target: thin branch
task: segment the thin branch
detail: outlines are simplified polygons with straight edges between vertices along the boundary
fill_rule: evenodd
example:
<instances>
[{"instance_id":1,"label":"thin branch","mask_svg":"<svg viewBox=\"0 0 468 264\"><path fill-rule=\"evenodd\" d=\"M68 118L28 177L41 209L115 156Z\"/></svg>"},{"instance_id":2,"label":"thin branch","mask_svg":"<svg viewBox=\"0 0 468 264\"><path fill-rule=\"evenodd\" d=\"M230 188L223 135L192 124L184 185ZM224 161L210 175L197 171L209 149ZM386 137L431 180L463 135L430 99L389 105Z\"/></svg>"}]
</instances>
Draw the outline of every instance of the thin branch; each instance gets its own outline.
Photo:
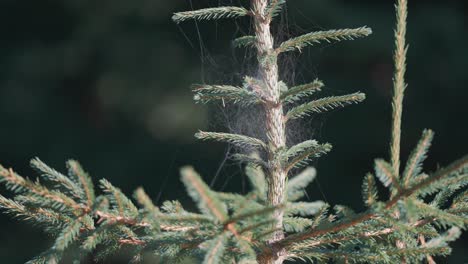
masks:
<instances>
[{"instance_id":1,"label":"thin branch","mask_svg":"<svg viewBox=\"0 0 468 264\"><path fill-rule=\"evenodd\" d=\"M221 142L227 142L239 147L260 147L266 149L266 144L262 140L255 138L237 134L224 133L199 131L195 135L196 138L202 140L211 140Z\"/></svg>"},{"instance_id":2,"label":"thin branch","mask_svg":"<svg viewBox=\"0 0 468 264\"><path fill-rule=\"evenodd\" d=\"M378 214L371 211L370 212L361 214L350 220L322 229L309 230L305 232L289 236L276 243L280 246L286 248L290 247L293 243L325 234L338 232L376 217ZM439 170L430 177L409 189L405 189L401 192L397 193L394 197L385 204L384 209L389 209L396 205L399 200L411 196L420 189L425 187L438 180L452 173L468 166L468 156L456 161L446 168Z\"/></svg>"},{"instance_id":3,"label":"thin branch","mask_svg":"<svg viewBox=\"0 0 468 264\"><path fill-rule=\"evenodd\" d=\"M225 7L207 8L198 10L181 12L176 13L172 16L172 20L176 23L180 23L190 19L199 20L213 20L225 18L234 18L248 15L251 13L246 9L241 7L229 6L223 6Z\"/></svg>"},{"instance_id":4,"label":"thin branch","mask_svg":"<svg viewBox=\"0 0 468 264\"><path fill-rule=\"evenodd\" d=\"M407 0L398 0L398 4L396 6L396 13L397 23L395 33L395 50L394 57L395 69L393 81L394 85L392 104L392 131L390 147L391 164L397 178L399 178L400 164L400 145L402 112L403 104L404 92L407 86L405 82L406 60L407 49L405 36L406 32L407 6Z\"/></svg>"},{"instance_id":5,"label":"thin branch","mask_svg":"<svg viewBox=\"0 0 468 264\"><path fill-rule=\"evenodd\" d=\"M277 54L288 51L292 51L296 50L301 51L301 49L307 46L311 46L315 44L319 44L323 42L331 43L333 41L351 40L362 37L366 37L372 33L371 29L367 27L359 27L361 28L349 29L343 29L313 32L300 36L290 39L282 43L275 51Z\"/></svg>"}]
</instances>

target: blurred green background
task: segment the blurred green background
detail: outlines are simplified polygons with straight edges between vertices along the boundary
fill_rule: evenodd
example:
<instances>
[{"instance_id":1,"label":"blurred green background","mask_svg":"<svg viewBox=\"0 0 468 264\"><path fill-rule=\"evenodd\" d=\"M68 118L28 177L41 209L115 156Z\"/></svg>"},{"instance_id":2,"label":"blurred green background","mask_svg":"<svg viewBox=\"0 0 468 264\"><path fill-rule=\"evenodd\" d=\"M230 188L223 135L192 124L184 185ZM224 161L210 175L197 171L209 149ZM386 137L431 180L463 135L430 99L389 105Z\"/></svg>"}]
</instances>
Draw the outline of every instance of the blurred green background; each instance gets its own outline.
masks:
<instances>
[{"instance_id":1,"label":"blurred green background","mask_svg":"<svg viewBox=\"0 0 468 264\"><path fill-rule=\"evenodd\" d=\"M37 156L50 165L63 171L65 159L77 158L95 179L106 178L129 194L141 184L158 204L167 199L178 199L192 207L179 180L178 170L181 165L192 164L216 190L245 192L247 184L240 165L230 161L224 161L229 149L221 144L195 142L192 135L199 129L225 130L226 124L250 125L231 118L224 120L226 108L194 105L189 84L205 82L227 83L238 81L241 75L253 69L251 53L231 49L230 39L250 31L245 20L195 24L190 22L175 26L170 19L173 12L223 4L237 4L244 1L126 0L0 0L0 163L7 167L14 167L20 174L35 177L28 165L29 158ZM280 35L286 37L321 29L370 26L375 33L368 38L309 49L282 60L281 69L285 81L291 84L304 83L318 77L327 84L324 94L342 94L359 90L367 93L367 100L362 104L313 118L294 131L294 137L312 136L321 141L334 143L334 151L314 164L318 170L318 180L308 188L310 200L321 199L333 204L347 204L362 210L360 195L361 178L372 168L374 158L387 157L390 126L394 1L356 0L295 0L288 3L287 15L282 17ZM426 166L429 172L467 153L468 113L466 101L468 97L468 1L425 0L410 2L408 40L410 44L407 80L409 84L404 108L402 154L406 157L425 127L434 129L437 135ZM19 223L2 214L0 218L0 258L2 263L22 263L46 249L52 241L37 229L23 223ZM468 263L466 234L457 244L447 263Z\"/></svg>"}]
</instances>

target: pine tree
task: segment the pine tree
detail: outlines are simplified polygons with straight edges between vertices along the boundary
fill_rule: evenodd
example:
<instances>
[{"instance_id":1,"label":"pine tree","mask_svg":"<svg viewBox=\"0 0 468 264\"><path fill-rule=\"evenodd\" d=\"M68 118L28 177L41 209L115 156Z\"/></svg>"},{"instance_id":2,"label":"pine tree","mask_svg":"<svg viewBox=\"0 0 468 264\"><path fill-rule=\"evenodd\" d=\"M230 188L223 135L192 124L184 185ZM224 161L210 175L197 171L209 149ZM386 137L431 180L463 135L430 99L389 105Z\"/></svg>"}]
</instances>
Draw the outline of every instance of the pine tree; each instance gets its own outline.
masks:
<instances>
[{"instance_id":1,"label":"pine tree","mask_svg":"<svg viewBox=\"0 0 468 264\"><path fill-rule=\"evenodd\" d=\"M150 252L166 264L189 259L196 263L282 263L286 260L302 260L317 263L435 263L433 257L450 254L449 243L457 238L468 223L468 156L463 157L444 168L431 173L424 173L422 167L434 135L431 130L424 130L421 138L402 169L400 163L400 144L402 109L404 95L407 46L405 42L407 9L407 0L398 0L396 7L397 14L394 87L390 163L382 159L375 159L374 173L369 173L363 178L362 191L363 202L367 208L364 212L356 212L344 205L332 206L321 201L309 202L300 201L305 194L304 188L314 180L317 171L307 164L331 151L331 144L308 140L291 146L286 136L286 129L290 120L299 119L363 101L366 95L359 92L343 95L311 99L325 84L318 80L291 88L279 79L277 58L288 52L297 52L324 42L333 42L364 37L372 33L368 27L313 32L275 44L269 25L286 5L286 0L251 0L250 7L226 6L176 13L172 19L177 23L193 20L241 19L245 17L251 19L254 35L241 37L233 41L236 47L253 49L257 55L258 77L245 77L242 85L198 85L193 88L195 101L203 103L218 102L234 104L244 107L258 105L265 109L257 114L264 116L266 132L265 140L245 135L217 132L200 131L195 135L198 139L225 142L252 153L237 153L236 158L246 163L245 172L250 182L251 191L245 195L219 192L211 189L192 167L181 168L181 179L189 195L198 206L198 212L187 211L178 201L167 201L159 206L154 204L142 188L135 191L133 201L104 178L98 182L101 195L97 195L92 180L76 160L66 162L68 170L66 175L51 168L36 157L31 163L41 178L35 181L21 176L12 170L0 166L0 181L14 194L11 199L0 195L0 206L8 214L41 227L56 238L54 244L42 254L32 259L29 263L59 263L64 254L72 254L76 262L89 253L100 259L115 253L123 246L129 246L133 253L132 262L139 262L145 252ZM388 191L388 197L378 193L377 178ZM291 175L299 169L303 169L296 175Z\"/></svg>"}]
</instances>

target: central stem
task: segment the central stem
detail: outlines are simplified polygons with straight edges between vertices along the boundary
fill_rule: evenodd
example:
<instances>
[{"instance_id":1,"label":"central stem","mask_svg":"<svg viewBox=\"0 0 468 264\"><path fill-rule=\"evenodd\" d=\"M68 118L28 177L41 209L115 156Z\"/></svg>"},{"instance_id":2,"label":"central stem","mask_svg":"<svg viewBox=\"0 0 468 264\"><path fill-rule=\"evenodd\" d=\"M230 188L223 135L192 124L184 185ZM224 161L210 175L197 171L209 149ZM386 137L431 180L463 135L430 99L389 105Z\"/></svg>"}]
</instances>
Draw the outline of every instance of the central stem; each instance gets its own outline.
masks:
<instances>
[{"instance_id":1,"label":"central stem","mask_svg":"<svg viewBox=\"0 0 468 264\"><path fill-rule=\"evenodd\" d=\"M278 150L286 146L285 124L283 112L283 107L280 101L280 89L278 83L278 74L277 55L275 54L273 37L270 30L271 17L266 12L268 4L268 0L252 0L252 7L256 41L257 55L259 64L258 69L260 77L264 83L267 90L267 95L269 102L265 104L266 122L266 132L268 143L268 162L269 166L268 179L268 191L267 195L269 204L275 206L283 204L285 200L285 193L287 173L279 161L275 156ZM273 216L276 221L275 227L276 229L269 241L269 245L284 238L283 227L283 209L278 209L274 212ZM278 249L272 248L269 256L262 257L262 263L282 263L284 259L284 251Z\"/></svg>"}]
</instances>

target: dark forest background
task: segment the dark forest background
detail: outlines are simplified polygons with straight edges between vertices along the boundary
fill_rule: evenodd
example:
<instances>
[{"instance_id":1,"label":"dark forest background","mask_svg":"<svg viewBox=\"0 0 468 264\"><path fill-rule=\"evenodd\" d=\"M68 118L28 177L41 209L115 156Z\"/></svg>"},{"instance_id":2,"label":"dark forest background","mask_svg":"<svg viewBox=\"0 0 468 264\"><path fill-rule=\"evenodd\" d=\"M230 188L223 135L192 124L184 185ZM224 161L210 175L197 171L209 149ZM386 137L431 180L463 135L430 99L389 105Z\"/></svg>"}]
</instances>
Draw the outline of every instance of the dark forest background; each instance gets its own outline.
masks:
<instances>
[{"instance_id":1,"label":"dark forest background","mask_svg":"<svg viewBox=\"0 0 468 264\"><path fill-rule=\"evenodd\" d=\"M106 178L129 194L141 184L158 204L167 199L178 199L192 206L179 180L178 169L183 165L192 164L215 189L229 191L246 191L246 181L239 164L224 160L229 149L221 144L195 142L193 135L198 129L222 130L227 121L232 124L233 119L223 120L224 108L194 105L189 87L193 83L238 81L240 75L252 69L250 55L244 51L233 51L229 40L249 31L245 20L198 24L198 30L193 22L176 25L169 20L173 12L233 2L237 4L245 1L125 0L0 0L0 163L6 167L13 167L22 175L35 176L28 164L30 159L36 156L57 169L64 171L64 161L70 158L78 159L95 180ZM312 136L320 141L333 143L334 151L314 164L318 170L318 180L307 190L311 200L320 199L333 204L347 204L359 210L363 209L360 195L361 179L372 167L374 158L387 157L390 130L394 9L394 1L334 0L295 0L288 3L287 15L281 21L279 35L285 37L320 29L370 26L375 33L368 38L308 49L285 60L281 69L288 84L308 82L318 77L327 85L325 94L342 94L359 90L367 93L367 100L362 104L313 118L293 134L302 136ZM468 0L410 1L408 39L410 44L407 80L409 84L404 110L402 150L404 161L425 127L435 129L436 137L426 165L427 171L432 171L467 153L468 115ZM17 222L2 214L0 218L0 259L2 263L22 263L46 249L52 241L37 229L26 224ZM468 263L468 239L465 233L446 262L451 263Z\"/></svg>"}]
</instances>

